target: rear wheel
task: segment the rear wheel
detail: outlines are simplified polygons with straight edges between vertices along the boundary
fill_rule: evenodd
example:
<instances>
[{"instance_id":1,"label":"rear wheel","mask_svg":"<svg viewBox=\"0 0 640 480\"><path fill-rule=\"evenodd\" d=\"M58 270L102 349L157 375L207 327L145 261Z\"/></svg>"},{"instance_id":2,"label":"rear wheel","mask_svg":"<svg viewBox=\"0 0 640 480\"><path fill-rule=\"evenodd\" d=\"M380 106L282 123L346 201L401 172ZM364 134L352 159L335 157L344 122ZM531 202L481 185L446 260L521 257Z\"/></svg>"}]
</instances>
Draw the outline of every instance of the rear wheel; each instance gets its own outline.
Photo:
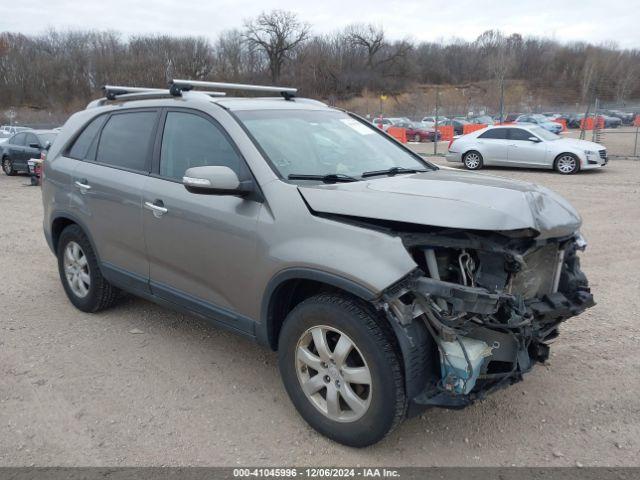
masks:
<instances>
[{"instance_id":1,"label":"rear wheel","mask_svg":"<svg viewBox=\"0 0 640 480\"><path fill-rule=\"evenodd\" d=\"M479 152L475 151L468 151L463 157L463 163L465 167L469 170L477 170L483 167L483 160L482 156Z\"/></svg>"},{"instance_id":2,"label":"rear wheel","mask_svg":"<svg viewBox=\"0 0 640 480\"><path fill-rule=\"evenodd\" d=\"M421 138L419 134L415 134L413 139L415 143L416 142L420 142L421 140Z\"/></svg>"},{"instance_id":3,"label":"rear wheel","mask_svg":"<svg viewBox=\"0 0 640 480\"><path fill-rule=\"evenodd\" d=\"M119 290L111 285L101 274L95 253L86 235L77 225L70 225L61 233L57 250L58 264L60 277L66 294L75 307L85 312L95 312L107 308L113 304L117 298Z\"/></svg>"},{"instance_id":4,"label":"rear wheel","mask_svg":"<svg viewBox=\"0 0 640 480\"><path fill-rule=\"evenodd\" d=\"M574 155L569 153L565 153L558 156L555 161L554 165L554 169L558 172L566 175L576 173L579 169L579 162L578 158Z\"/></svg>"},{"instance_id":5,"label":"rear wheel","mask_svg":"<svg viewBox=\"0 0 640 480\"><path fill-rule=\"evenodd\" d=\"M314 429L337 442L354 447L364 447L379 441L401 422L406 412L406 401L402 368L389 326L362 302L345 296L324 294L312 297L299 304L287 317L279 338L279 366L285 387L298 412Z\"/></svg>"},{"instance_id":6,"label":"rear wheel","mask_svg":"<svg viewBox=\"0 0 640 480\"><path fill-rule=\"evenodd\" d=\"M13 163L9 157L4 157L2 160L2 168L4 172L7 176L12 176L16 175L16 171L13 167Z\"/></svg>"}]
</instances>

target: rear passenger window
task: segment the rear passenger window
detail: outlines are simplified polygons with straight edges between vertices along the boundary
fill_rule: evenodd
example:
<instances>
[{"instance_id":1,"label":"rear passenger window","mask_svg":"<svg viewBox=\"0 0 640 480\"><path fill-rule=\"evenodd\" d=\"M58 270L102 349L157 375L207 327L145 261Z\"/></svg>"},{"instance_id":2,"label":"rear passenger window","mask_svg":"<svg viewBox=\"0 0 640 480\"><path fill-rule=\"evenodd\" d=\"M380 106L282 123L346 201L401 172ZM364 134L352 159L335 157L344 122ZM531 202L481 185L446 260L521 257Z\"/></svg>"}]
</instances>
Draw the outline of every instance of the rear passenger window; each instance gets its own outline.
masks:
<instances>
[{"instance_id":1,"label":"rear passenger window","mask_svg":"<svg viewBox=\"0 0 640 480\"><path fill-rule=\"evenodd\" d=\"M85 128L78 137L69 151L68 157L69 156L76 159L85 160L94 160L95 156L95 150L97 142L97 136L106 119L106 115L101 115L92 120Z\"/></svg>"},{"instance_id":2,"label":"rear passenger window","mask_svg":"<svg viewBox=\"0 0 640 480\"><path fill-rule=\"evenodd\" d=\"M133 112L112 115L107 122L102 131L100 138L96 157L96 161L107 165L139 171L148 171L147 161L150 156L151 139L157 116L156 112Z\"/></svg>"},{"instance_id":3,"label":"rear passenger window","mask_svg":"<svg viewBox=\"0 0 640 480\"><path fill-rule=\"evenodd\" d=\"M182 112L168 112L163 133L160 162L160 175L181 180L188 168L200 166L226 166L232 169L240 176L241 159L229 141L218 127L206 119L198 115Z\"/></svg>"},{"instance_id":4,"label":"rear passenger window","mask_svg":"<svg viewBox=\"0 0 640 480\"><path fill-rule=\"evenodd\" d=\"M494 128L488 130L479 136L478 138L487 139L506 139L507 137L507 129L503 128Z\"/></svg>"}]
</instances>

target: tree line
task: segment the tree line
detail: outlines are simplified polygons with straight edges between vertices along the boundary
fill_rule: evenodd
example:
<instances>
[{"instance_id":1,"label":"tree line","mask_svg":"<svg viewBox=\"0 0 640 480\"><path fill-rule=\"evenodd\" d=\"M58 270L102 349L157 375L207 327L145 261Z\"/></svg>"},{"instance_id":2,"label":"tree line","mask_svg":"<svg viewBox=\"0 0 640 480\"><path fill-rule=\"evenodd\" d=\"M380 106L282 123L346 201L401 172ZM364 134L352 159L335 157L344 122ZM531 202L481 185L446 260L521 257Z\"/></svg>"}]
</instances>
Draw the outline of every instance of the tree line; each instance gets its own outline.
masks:
<instances>
[{"instance_id":1,"label":"tree line","mask_svg":"<svg viewBox=\"0 0 640 480\"><path fill-rule=\"evenodd\" d=\"M489 80L503 86L505 81L522 80L533 89L561 90L571 92L571 102L586 102L593 96L621 103L640 97L640 50L618 49L615 44L596 45L585 42L562 43L549 39L514 35L506 36L497 31L487 31L473 41L456 39L444 42L420 42L388 38L383 29L375 25L353 24L331 34L313 34L312 27L290 12L275 10L247 20L238 28L226 31L213 40L201 37L178 37L167 35L137 35L126 37L115 31L50 31L34 35L4 32L0 34L0 108L23 107L65 110L79 108L90 99L98 96L100 87L105 84L162 87L172 78L183 78L248 83L269 83L298 86L301 94L334 102L359 96L364 92L391 95L409 91L419 85L460 85Z\"/></svg>"}]
</instances>

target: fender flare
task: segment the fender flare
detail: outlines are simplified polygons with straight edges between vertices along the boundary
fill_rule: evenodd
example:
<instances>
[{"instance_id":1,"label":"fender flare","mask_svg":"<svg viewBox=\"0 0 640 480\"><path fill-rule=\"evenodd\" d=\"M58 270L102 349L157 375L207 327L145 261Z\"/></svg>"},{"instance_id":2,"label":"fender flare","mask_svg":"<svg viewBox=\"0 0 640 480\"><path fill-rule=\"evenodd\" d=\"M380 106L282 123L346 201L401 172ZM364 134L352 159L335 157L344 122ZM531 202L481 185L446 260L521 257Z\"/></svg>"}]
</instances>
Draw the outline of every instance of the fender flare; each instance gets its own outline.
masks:
<instances>
[{"instance_id":1,"label":"fender flare","mask_svg":"<svg viewBox=\"0 0 640 480\"><path fill-rule=\"evenodd\" d=\"M270 279L265 288L262 296L260 314L260 321L256 326L256 338L259 343L274 349L275 340L272 336L272 328L270 314L272 307L272 299L279 287L289 280L310 280L319 282L336 287L366 301L372 301L377 298L380 294L369 289L354 281L338 275L321 270L307 267L290 267L282 270L277 273Z\"/></svg>"},{"instance_id":2,"label":"fender flare","mask_svg":"<svg viewBox=\"0 0 640 480\"><path fill-rule=\"evenodd\" d=\"M73 214L71 214L65 211L54 211L51 216L48 228L48 232L45 236L48 244L54 255L58 255L57 254L54 244L52 227L56 220L61 219L66 219L78 225L87 237L98 262L99 266L101 264L100 255L97 249L89 229L86 227L85 223Z\"/></svg>"}]
</instances>

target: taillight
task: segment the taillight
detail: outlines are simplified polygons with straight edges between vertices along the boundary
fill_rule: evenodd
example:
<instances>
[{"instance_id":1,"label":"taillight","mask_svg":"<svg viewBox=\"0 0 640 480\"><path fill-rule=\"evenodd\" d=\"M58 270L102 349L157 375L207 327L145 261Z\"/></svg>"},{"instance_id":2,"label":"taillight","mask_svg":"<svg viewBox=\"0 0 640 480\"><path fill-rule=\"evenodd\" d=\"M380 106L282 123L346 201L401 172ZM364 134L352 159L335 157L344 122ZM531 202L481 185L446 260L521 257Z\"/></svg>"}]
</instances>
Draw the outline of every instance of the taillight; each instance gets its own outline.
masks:
<instances>
[{"instance_id":1,"label":"taillight","mask_svg":"<svg viewBox=\"0 0 640 480\"><path fill-rule=\"evenodd\" d=\"M451 147L455 140L453 139L451 139L448 145L448 150L451 150Z\"/></svg>"}]
</instances>

